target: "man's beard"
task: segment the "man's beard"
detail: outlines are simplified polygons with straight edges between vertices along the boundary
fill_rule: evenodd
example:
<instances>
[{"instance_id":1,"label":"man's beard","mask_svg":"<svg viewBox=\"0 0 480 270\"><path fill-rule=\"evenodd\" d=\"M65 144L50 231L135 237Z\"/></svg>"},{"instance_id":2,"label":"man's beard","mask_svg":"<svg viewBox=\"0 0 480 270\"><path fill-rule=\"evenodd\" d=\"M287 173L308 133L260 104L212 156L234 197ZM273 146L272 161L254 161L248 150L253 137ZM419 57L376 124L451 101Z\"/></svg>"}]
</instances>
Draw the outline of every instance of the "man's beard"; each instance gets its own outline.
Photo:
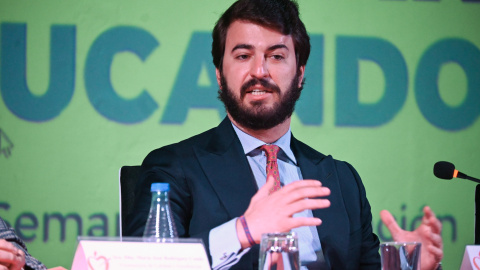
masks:
<instances>
[{"instance_id":1,"label":"man's beard","mask_svg":"<svg viewBox=\"0 0 480 270\"><path fill-rule=\"evenodd\" d=\"M228 86L224 76L220 73L221 81L221 88L218 92L218 98L224 103L226 110L235 121L240 125L246 128L254 130L263 130L272 128L282 123L291 116L294 110L296 102L299 98L304 84L298 87L299 81L299 77L297 73L286 91L282 93L278 86L271 84L267 80L254 78L244 84L240 90L240 98L236 97ZM274 103L271 108L262 101L254 101L250 103L250 107L245 106L242 102L248 88L260 84L269 91L280 96L280 101Z\"/></svg>"}]
</instances>

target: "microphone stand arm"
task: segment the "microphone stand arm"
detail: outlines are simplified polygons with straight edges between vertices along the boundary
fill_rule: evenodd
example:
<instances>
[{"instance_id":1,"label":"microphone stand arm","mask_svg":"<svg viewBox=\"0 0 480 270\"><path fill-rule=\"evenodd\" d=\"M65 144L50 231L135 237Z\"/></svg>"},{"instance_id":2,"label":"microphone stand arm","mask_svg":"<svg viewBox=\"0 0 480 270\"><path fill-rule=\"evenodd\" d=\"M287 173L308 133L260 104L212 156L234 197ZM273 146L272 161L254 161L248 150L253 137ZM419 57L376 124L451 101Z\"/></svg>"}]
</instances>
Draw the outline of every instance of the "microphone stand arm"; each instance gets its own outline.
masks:
<instances>
[{"instance_id":1,"label":"microphone stand arm","mask_svg":"<svg viewBox=\"0 0 480 270\"><path fill-rule=\"evenodd\" d=\"M475 182L480 184L480 180L469 176L467 176L464 178Z\"/></svg>"}]
</instances>

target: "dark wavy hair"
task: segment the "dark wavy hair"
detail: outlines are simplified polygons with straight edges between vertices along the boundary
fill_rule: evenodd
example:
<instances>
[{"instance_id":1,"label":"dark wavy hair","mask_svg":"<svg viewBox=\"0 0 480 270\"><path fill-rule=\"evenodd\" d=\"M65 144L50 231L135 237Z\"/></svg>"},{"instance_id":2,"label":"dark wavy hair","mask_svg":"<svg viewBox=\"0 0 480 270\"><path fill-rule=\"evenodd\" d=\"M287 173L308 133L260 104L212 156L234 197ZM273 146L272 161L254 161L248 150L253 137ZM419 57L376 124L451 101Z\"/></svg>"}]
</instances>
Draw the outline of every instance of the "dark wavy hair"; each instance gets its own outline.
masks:
<instances>
[{"instance_id":1,"label":"dark wavy hair","mask_svg":"<svg viewBox=\"0 0 480 270\"><path fill-rule=\"evenodd\" d=\"M305 27L299 17L298 4L290 0L238 0L224 12L217 22L212 33L213 40L212 45L212 53L214 66L222 72L222 65L225 48L227 31L229 27L234 21L241 20L251 22L276 31L285 35L291 35L294 43L297 65L297 69L306 65L310 52L310 40Z\"/></svg>"}]
</instances>

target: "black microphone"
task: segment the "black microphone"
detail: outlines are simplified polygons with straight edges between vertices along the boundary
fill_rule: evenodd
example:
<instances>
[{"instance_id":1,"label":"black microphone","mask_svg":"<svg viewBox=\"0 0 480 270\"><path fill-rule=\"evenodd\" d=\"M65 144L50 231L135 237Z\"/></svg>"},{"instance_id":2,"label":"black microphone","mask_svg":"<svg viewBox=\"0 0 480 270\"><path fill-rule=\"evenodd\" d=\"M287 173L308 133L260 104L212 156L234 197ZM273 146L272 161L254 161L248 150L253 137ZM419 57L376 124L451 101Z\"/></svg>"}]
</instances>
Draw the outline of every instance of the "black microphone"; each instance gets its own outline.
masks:
<instances>
[{"instance_id":1,"label":"black microphone","mask_svg":"<svg viewBox=\"0 0 480 270\"><path fill-rule=\"evenodd\" d=\"M480 183L480 179L474 178L467 175L455 169L455 165L451 163L446 161L440 161L436 163L435 163L433 172L435 176L442 179L449 180L453 178L460 178L470 180L475 182Z\"/></svg>"},{"instance_id":2,"label":"black microphone","mask_svg":"<svg viewBox=\"0 0 480 270\"><path fill-rule=\"evenodd\" d=\"M475 182L480 183L480 181L480 180L466 175L466 174L462 173L455 169L455 167L452 163L444 161L440 161L434 164L434 175L439 178L449 180L453 178L461 178L471 180ZM480 184L476 186L475 197L475 245L480 245L480 212L479 214L480 208Z\"/></svg>"}]
</instances>

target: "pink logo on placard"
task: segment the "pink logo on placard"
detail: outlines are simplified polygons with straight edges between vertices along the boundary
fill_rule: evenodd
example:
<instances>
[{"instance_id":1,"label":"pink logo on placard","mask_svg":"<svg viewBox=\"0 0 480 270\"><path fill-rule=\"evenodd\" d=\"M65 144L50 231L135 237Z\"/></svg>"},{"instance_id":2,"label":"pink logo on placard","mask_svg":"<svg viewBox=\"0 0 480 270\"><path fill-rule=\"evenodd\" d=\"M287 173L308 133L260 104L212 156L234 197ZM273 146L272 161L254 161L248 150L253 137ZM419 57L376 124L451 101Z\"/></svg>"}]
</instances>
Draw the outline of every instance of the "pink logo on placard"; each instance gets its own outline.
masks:
<instances>
[{"instance_id":1,"label":"pink logo on placard","mask_svg":"<svg viewBox=\"0 0 480 270\"><path fill-rule=\"evenodd\" d=\"M480 270L480 265L479 267L480 263L480 253L479 251L479 256L474 257L472 261L473 261L473 263L475 266L477 270Z\"/></svg>"},{"instance_id":2,"label":"pink logo on placard","mask_svg":"<svg viewBox=\"0 0 480 270\"><path fill-rule=\"evenodd\" d=\"M94 253L94 256L90 256L88 259L88 263L89 269L94 270L108 270L109 268L109 259L104 256L98 256L96 250Z\"/></svg>"}]
</instances>

